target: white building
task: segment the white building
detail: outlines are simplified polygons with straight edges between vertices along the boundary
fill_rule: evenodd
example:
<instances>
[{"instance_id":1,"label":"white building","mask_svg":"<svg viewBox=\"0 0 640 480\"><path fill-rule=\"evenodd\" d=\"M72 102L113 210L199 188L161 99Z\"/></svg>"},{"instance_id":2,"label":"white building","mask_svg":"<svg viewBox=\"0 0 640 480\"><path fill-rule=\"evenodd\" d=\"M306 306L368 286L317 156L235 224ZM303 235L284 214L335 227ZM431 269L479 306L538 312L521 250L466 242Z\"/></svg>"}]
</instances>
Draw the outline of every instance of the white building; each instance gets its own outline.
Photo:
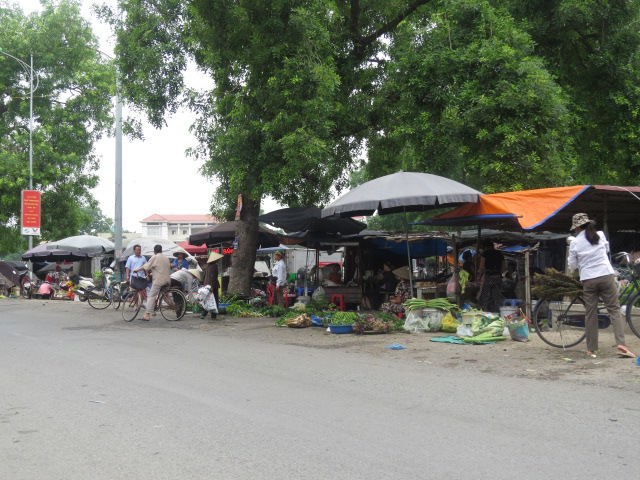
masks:
<instances>
[{"instance_id":1,"label":"white building","mask_svg":"<svg viewBox=\"0 0 640 480\"><path fill-rule=\"evenodd\" d=\"M176 242L180 242L186 240L192 234L219 223L217 219L210 215L199 215L195 214L179 215L166 215L154 214L142 220L141 219L142 233L142 237L154 237L167 239Z\"/></svg>"}]
</instances>

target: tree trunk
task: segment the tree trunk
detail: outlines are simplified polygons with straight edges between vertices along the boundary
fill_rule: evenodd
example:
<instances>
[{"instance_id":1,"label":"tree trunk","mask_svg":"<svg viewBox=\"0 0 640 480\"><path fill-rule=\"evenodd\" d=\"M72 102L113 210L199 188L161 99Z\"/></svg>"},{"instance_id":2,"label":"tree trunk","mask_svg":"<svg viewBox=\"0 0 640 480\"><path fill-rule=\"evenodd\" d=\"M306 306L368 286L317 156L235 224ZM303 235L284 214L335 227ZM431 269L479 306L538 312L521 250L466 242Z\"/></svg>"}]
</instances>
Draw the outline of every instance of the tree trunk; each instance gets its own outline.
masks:
<instances>
[{"instance_id":1,"label":"tree trunk","mask_svg":"<svg viewBox=\"0 0 640 480\"><path fill-rule=\"evenodd\" d=\"M238 248L233 251L232 258L232 266L229 284L227 291L232 294L250 294L254 271L254 267L256 256L256 250L258 245L260 200L251 199L248 194L242 192L243 206L241 212L240 219L237 223L237 227L236 234L238 238Z\"/></svg>"}]
</instances>

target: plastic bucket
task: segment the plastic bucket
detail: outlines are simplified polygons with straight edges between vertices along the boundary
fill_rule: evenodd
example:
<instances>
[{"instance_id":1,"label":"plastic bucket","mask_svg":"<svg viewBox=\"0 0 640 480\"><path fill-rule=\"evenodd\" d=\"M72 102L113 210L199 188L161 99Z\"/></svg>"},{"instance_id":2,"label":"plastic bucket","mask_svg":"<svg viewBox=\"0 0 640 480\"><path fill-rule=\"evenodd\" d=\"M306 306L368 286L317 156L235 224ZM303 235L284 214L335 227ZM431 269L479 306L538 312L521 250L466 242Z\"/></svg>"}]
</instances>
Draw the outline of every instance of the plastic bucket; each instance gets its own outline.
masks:
<instances>
[{"instance_id":1,"label":"plastic bucket","mask_svg":"<svg viewBox=\"0 0 640 480\"><path fill-rule=\"evenodd\" d=\"M462 319L462 323L465 325L471 325L476 316L482 315L482 313L480 312L463 312L461 313Z\"/></svg>"},{"instance_id":2,"label":"plastic bucket","mask_svg":"<svg viewBox=\"0 0 640 480\"><path fill-rule=\"evenodd\" d=\"M500 314L500 316L504 318L509 316L519 311L519 307L509 306L504 306L499 308Z\"/></svg>"}]
</instances>

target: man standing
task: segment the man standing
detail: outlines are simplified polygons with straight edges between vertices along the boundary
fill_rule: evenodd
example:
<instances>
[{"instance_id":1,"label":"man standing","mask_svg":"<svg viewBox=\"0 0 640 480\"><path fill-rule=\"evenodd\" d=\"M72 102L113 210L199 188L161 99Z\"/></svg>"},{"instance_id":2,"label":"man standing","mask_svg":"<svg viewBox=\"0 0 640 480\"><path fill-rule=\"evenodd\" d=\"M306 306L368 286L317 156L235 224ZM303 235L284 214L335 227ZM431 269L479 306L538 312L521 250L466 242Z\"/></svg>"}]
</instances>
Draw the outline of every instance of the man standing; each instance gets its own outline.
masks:
<instances>
[{"instance_id":1,"label":"man standing","mask_svg":"<svg viewBox=\"0 0 640 480\"><path fill-rule=\"evenodd\" d=\"M287 272L285 263L283 259L283 252L279 250L275 252L274 257L276 262L272 270L272 275L276 282L275 289L275 301L279 306L285 307L285 298L284 296L286 292L287 282Z\"/></svg>"},{"instance_id":2,"label":"man standing","mask_svg":"<svg viewBox=\"0 0 640 480\"><path fill-rule=\"evenodd\" d=\"M145 316L141 320L149 321L155 306L156 300L161 288L170 285L171 265L170 261L166 256L162 255L162 245L155 245L154 250L154 254L148 262L134 270L134 272L143 271L151 274L152 280L152 287L147 300Z\"/></svg>"},{"instance_id":3,"label":"man standing","mask_svg":"<svg viewBox=\"0 0 640 480\"><path fill-rule=\"evenodd\" d=\"M126 277L126 281L131 284L131 276L136 277L143 279L146 279L146 275L144 271L136 273L132 273L137 269L142 266L146 263L146 258L141 255L141 246L137 244L133 247L134 255L129 256L126 262L125 269ZM132 287L136 288L135 286Z\"/></svg>"}]
</instances>

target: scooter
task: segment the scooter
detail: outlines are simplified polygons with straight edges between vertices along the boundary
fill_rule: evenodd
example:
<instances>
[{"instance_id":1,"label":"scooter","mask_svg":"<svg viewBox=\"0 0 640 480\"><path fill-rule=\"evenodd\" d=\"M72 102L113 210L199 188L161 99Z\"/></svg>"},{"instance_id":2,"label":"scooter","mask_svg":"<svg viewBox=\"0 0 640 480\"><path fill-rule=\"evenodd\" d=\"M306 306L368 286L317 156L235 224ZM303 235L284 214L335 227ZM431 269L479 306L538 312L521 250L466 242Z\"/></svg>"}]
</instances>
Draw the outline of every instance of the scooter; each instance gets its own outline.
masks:
<instances>
[{"instance_id":1,"label":"scooter","mask_svg":"<svg viewBox=\"0 0 640 480\"><path fill-rule=\"evenodd\" d=\"M93 289L95 289L95 285L92 279L87 277L83 277L78 275L71 275L70 279L77 288L76 288L75 292L78 296L81 302L87 301L89 292Z\"/></svg>"}]
</instances>

